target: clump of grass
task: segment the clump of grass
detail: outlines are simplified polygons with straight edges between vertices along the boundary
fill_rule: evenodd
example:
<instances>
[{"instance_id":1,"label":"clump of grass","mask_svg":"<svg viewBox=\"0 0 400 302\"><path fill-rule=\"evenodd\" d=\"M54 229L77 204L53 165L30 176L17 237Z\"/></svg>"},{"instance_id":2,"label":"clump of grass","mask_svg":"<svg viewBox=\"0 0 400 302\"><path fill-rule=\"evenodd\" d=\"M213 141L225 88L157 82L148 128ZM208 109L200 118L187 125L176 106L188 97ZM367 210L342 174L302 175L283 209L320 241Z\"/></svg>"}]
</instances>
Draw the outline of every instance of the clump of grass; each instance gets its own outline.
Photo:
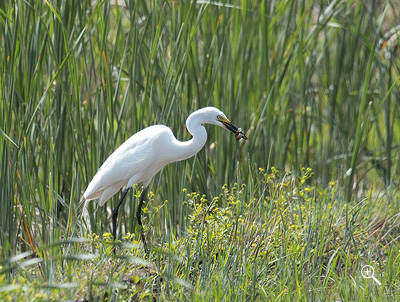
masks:
<instances>
[{"instance_id":1,"label":"clump of grass","mask_svg":"<svg viewBox=\"0 0 400 302\"><path fill-rule=\"evenodd\" d=\"M153 298L160 299L218 300L245 297L253 299L284 300L320 299L335 300L374 300L381 296L394 297L399 294L400 288L396 277L400 274L399 245L394 236L399 226L395 209L398 204L377 201L381 196L367 196L354 205L349 205L344 198L345 189L340 190L333 181L326 187L320 187L313 179L312 169L302 169L302 175L298 177L293 174L282 175L277 169L273 168L268 172L261 168L253 178L257 180L253 187L241 183L222 187L221 193L210 200L195 192L184 190L184 205L188 211L186 231L176 236L168 228L166 233L157 232L157 223L147 230L151 237L151 253L145 256L133 234L127 234L116 255L112 253L112 242L110 233L101 236L91 234L88 241L76 243L64 243L52 248L63 257L51 260L45 256L29 260L17 259L1 264L3 273L11 272L18 277L19 298L48 297L55 299L68 291L71 298L79 300L84 297L105 298L116 300ZM30 276L38 274L37 261L45 268L50 260L56 262L55 274L50 282L40 283ZM374 281L361 278L361 267L366 264L372 265L382 285L378 286ZM148 216L163 217L163 212L157 205L148 204ZM0 292L0 298L15 297L16 291L5 287Z\"/></svg>"}]
</instances>

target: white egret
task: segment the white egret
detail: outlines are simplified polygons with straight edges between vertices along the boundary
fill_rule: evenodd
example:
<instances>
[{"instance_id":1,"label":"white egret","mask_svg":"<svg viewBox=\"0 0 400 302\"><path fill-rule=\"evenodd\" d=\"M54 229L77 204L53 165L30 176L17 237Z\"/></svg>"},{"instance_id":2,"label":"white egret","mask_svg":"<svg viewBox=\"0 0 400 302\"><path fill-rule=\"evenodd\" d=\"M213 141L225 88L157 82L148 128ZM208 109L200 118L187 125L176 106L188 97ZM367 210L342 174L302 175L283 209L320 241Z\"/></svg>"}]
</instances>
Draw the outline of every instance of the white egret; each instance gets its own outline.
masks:
<instances>
[{"instance_id":1,"label":"white egret","mask_svg":"<svg viewBox=\"0 0 400 302\"><path fill-rule=\"evenodd\" d=\"M173 133L169 127L162 125L156 125L148 127L136 133L127 140L110 155L97 172L89 184L83 196L86 201L99 199L99 205L103 207L104 203L125 186L125 189L117 205L114 209L112 215L113 233L114 241L116 238L116 222L119 208L130 188L135 184L142 184L142 189L136 214L137 221L141 229L141 236L146 252L147 248L141 218L142 206L144 201L148 186L153 176L165 166L170 163L187 159L198 153L206 143L207 133L204 124L212 124L232 131L235 135L237 140L243 139L247 139L246 135L238 128L229 121L223 112L214 107L205 107L194 112L186 119L186 127L188 131L192 136L191 140L182 142L176 139Z\"/></svg>"}]
</instances>

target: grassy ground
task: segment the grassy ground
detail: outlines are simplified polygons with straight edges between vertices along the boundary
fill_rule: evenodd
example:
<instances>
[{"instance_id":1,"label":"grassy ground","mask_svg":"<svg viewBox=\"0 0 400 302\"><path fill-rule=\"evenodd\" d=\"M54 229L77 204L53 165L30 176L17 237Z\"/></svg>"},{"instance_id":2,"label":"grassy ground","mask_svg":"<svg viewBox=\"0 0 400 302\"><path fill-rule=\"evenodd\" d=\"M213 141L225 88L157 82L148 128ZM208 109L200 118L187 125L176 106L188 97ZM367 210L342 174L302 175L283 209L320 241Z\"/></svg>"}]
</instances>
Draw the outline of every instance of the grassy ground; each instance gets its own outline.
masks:
<instances>
[{"instance_id":1,"label":"grassy ground","mask_svg":"<svg viewBox=\"0 0 400 302\"><path fill-rule=\"evenodd\" d=\"M0 164L0 300L60 301L118 300L288 300L390 301L400 295L399 190L399 57L396 23L399 18L398 1L248 1L227 2L189 1L134 1L126 5L105 1L9 1L0 2L0 150L3 159ZM207 104L218 107L249 136L249 141L236 142L233 136L209 126L209 143L195 158L168 166L154 178L144 213L144 223L152 252L145 258L133 213L138 200L138 190L130 194L119 216L119 236L122 242L116 254L111 253L110 210L120 197L116 196L102 209L93 202L89 204L89 220L80 219L78 206L84 190L98 168L111 152L136 131L156 123L166 124L172 128L178 139L189 139L182 125L190 112ZM362 278L361 269L366 264L373 266L378 281Z\"/></svg>"}]
</instances>

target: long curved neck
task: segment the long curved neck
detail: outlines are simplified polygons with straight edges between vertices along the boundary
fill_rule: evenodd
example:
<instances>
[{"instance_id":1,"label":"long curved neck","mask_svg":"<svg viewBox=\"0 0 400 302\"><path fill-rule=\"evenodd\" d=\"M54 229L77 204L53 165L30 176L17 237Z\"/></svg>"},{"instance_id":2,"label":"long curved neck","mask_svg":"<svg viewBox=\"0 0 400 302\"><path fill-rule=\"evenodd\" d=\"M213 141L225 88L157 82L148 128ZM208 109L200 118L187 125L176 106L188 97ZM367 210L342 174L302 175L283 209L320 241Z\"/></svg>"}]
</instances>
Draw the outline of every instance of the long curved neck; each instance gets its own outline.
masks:
<instances>
[{"instance_id":1,"label":"long curved neck","mask_svg":"<svg viewBox=\"0 0 400 302\"><path fill-rule=\"evenodd\" d=\"M191 114L188 118L186 122L186 127L188 131L192 136L191 140L182 142L177 140L176 143L177 144L176 161L184 160L190 158L196 154L202 149L206 142L207 138L207 132L205 128L201 123L197 115Z\"/></svg>"}]
</instances>

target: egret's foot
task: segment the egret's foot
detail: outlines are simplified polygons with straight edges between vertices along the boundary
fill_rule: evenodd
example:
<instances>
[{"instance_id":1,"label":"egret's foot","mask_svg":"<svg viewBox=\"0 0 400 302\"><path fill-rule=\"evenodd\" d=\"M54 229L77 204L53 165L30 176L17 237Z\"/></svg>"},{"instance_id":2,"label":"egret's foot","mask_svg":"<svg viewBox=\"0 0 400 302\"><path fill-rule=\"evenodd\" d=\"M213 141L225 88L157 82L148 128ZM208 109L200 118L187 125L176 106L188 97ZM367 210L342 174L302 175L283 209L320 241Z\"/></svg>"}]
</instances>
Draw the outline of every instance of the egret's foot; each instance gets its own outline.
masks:
<instances>
[{"instance_id":1,"label":"egret's foot","mask_svg":"<svg viewBox=\"0 0 400 302\"><path fill-rule=\"evenodd\" d=\"M115 256L116 253L116 249L117 251L118 246L120 246L120 241L118 240L113 239L115 240L112 242L112 246L113 244L111 251Z\"/></svg>"},{"instance_id":2,"label":"egret's foot","mask_svg":"<svg viewBox=\"0 0 400 302\"><path fill-rule=\"evenodd\" d=\"M149 253L149 250L148 249L146 240L144 232L144 230L143 226L140 226L141 239L143 243L143 247L146 255L150 254Z\"/></svg>"}]
</instances>

